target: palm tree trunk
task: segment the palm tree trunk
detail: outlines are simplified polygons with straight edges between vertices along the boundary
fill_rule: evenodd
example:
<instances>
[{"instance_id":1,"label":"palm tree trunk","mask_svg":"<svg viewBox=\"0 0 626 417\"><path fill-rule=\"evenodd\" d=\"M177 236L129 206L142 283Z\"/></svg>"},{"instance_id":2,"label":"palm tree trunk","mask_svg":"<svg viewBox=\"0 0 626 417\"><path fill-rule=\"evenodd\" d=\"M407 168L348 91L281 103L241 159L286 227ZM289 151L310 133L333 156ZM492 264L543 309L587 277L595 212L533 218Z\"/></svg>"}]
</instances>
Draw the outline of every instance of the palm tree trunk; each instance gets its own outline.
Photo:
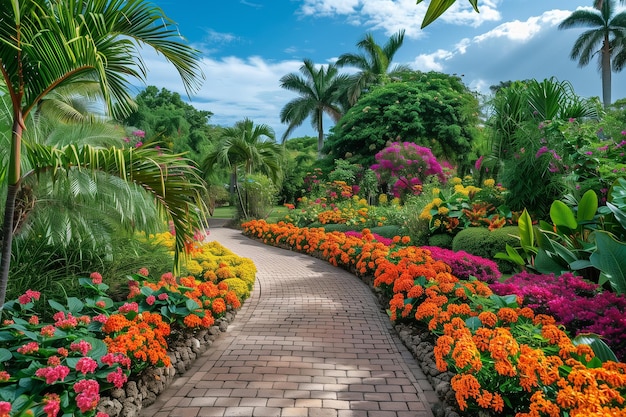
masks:
<instances>
[{"instance_id":1,"label":"palm tree trunk","mask_svg":"<svg viewBox=\"0 0 626 417\"><path fill-rule=\"evenodd\" d=\"M0 253L0 310L1 312L5 302L9 273L12 249L13 231L16 197L20 187L20 181L21 141L23 129L23 119L20 113L14 118L8 176L8 186L3 223L2 230L2 247Z\"/></svg>"},{"instance_id":2,"label":"palm tree trunk","mask_svg":"<svg viewBox=\"0 0 626 417\"><path fill-rule=\"evenodd\" d=\"M605 35L601 52L602 56L601 69L602 83L603 105L606 110L611 104L611 78L612 74L611 63L611 54L610 45L609 41L608 34Z\"/></svg>"},{"instance_id":3,"label":"palm tree trunk","mask_svg":"<svg viewBox=\"0 0 626 417\"><path fill-rule=\"evenodd\" d=\"M323 122L323 112L321 109L319 112L317 131L318 129L318 159L322 159L322 149L324 145L324 141Z\"/></svg>"}]
</instances>

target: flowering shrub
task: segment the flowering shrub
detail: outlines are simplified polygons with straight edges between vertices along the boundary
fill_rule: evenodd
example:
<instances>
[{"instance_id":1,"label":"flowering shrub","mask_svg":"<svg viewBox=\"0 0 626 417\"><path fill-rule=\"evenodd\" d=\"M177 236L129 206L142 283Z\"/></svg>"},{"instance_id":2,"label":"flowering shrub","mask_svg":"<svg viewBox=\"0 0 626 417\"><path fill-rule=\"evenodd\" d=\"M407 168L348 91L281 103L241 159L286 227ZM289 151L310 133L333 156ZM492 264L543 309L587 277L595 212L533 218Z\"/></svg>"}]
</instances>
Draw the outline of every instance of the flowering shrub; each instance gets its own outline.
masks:
<instances>
[{"instance_id":1,"label":"flowering shrub","mask_svg":"<svg viewBox=\"0 0 626 417\"><path fill-rule=\"evenodd\" d=\"M409 320L426 325L437 337L435 357L438 369L456 371L451 383L459 408L472 413L489 412L520 417L543 416L581 416L621 415L626 389L626 364L598 360L588 345L575 345L564 330L558 327L553 317L535 313L531 308L518 306L516 295L500 296L493 294L487 283L477 280L461 280L454 276L449 265L431 257L429 251L412 246L406 246L409 242L397 236L390 248L377 241L364 229L362 239L336 232L324 233L323 229L302 229L283 223L273 225L257 220L243 224L244 233L274 245L284 245L306 253L316 253L330 262L366 275L373 274L377 286L390 296L390 312L392 319Z\"/></svg>"},{"instance_id":2,"label":"flowering shrub","mask_svg":"<svg viewBox=\"0 0 626 417\"><path fill-rule=\"evenodd\" d=\"M569 330L575 333L595 333L604 337L607 343L620 359L626 358L626 335L624 331L626 323L626 296L613 293L609 291L602 291L597 284L591 283L569 272L558 276L551 274L534 274L526 272L520 272L502 283L495 283L491 287L496 294L515 294L519 297L522 304L531 308L537 312L552 315Z\"/></svg>"},{"instance_id":3,"label":"flowering shrub","mask_svg":"<svg viewBox=\"0 0 626 417\"><path fill-rule=\"evenodd\" d=\"M491 260L470 254L464 251L454 251L433 246L425 246L421 248L428 250L433 259L442 261L451 267L452 274L458 278L468 280L473 277L485 282L490 283L497 282L501 275L496 263Z\"/></svg>"},{"instance_id":4,"label":"flowering shrub","mask_svg":"<svg viewBox=\"0 0 626 417\"><path fill-rule=\"evenodd\" d=\"M420 214L420 219L428 221L431 233L448 233L454 235L459 231L468 227L487 227L491 230L502 227L505 225L514 223L513 213L499 209L503 202L503 195L504 189L496 185L493 179L484 180L483 188L476 187L470 177L463 179L456 177L450 181L451 186L444 189L436 188L432 189L432 199L424 208Z\"/></svg>"},{"instance_id":5,"label":"flowering shrub","mask_svg":"<svg viewBox=\"0 0 626 417\"><path fill-rule=\"evenodd\" d=\"M199 326L209 326L230 307L237 308L242 304L236 292L228 289L227 280L238 280L247 290L249 284L242 279L254 282L255 269L251 261L238 257L216 243L210 243L214 280L200 280L192 276L178 278L169 273L163 275L158 281L149 279L149 273L144 267L130 279L130 293L128 302L116 303L107 295L108 286L96 271L88 278L80 278L79 282L90 295L82 300L70 296L65 305L53 300L47 301L55 311L52 322L44 322L35 312L34 307L41 294L30 289L16 300L5 303L2 312L4 319L0 327L0 416L49 416L65 415L109 417L96 411L101 394L111 388L122 388L132 372L136 373L150 366L169 366L168 343L171 322L182 329L193 329ZM190 245L189 256L206 256L204 248ZM165 242L172 236L164 233L161 237Z\"/></svg>"},{"instance_id":6,"label":"flowering shrub","mask_svg":"<svg viewBox=\"0 0 626 417\"><path fill-rule=\"evenodd\" d=\"M130 360L125 354L111 354L91 324L98 324L95 317L82 314L86 304L77 299L69 298L67 307L51 302L52 308L59 308L52 323L41 322L33 309L40 296L40 292L29 290L17 300L6 302L3 310L9 318L5 319L0 326L0 414L7 416L55 416L62 410L65 415L94 416L103 417L107 415L95 412L101 393L113 387L122 387L127 380L130 370Z\"/></svg>"},{"instance_id":7,"label":"flowering shrub","mask_svg":"<svg viewBox=\"0 0 626 417\"><path fill-rule=\"evenodd\" d=\"M441 166L429 148L422 147L410 142L395 142L378 152L375 156L376 164L372 165L371 169L376 172L380 182L389 185L390 190L394 196L399 198L409 195L421 193L421 185L428 176L436 176L440 182L445 183L446 179Z\"/></svg>"}]
</instances>

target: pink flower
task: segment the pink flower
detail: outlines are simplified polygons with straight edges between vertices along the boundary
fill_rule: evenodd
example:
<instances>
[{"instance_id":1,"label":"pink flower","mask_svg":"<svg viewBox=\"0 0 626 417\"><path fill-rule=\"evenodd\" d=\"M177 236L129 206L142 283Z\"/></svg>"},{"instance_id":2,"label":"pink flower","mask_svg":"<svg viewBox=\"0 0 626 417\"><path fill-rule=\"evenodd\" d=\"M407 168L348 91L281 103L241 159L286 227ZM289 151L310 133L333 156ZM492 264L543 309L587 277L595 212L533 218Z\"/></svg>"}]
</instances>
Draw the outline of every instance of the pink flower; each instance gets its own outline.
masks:
<instances>
[{"instance_id":1,"label":"pink flower","mask_svg":"<svg viewBox=\"0 0 626 417\"><path fill-rule=\"evenodd\" d=\"M43 410L46 413L47 417L56 417L60 411L60 398L58 394L51 393L45 395L43 401L44 405Z\"/></svg>"},{"instance_id":2,"label":"pink flower","mask_svg":"<svg viewBox=\"0 0 626 417\"><path fill-rule=\"evenodd\" d=\"M118 311L124 314L130 312L139 312L138 305L135 301L131 303L126 303L120 307L119 307Z\"/></svg>"},{"instance_id":3,"label":"pink flower","mask_svg":"<svg viewBox=\"0 0 626 417\"><path fill-rule=\"evenodd\" d=\"M55 322L56 327L60 328L65 330L75 328L78 324L78 320L74 317L73 317L71 313L67 313L67 317L64 312L58 312L53 315Z\"/></svg>"},{"instance_id":4,"label":"pink flower","mask_svg":"<svg viewBox=\"0 0 626 417\"><path fill-rule=\"evenodd\" d=\"M149 273L148 269L144 267L145 268L140 268L138 272L139 275L146 277L150 274Z\"/></svg>"},{"instance_id":5,"label":"pink flower","mask_svg":"<svg viewBox=\"0 0 626 417\"><path fill-rule=\"evenodd\" d=\"M18 298L18 302L23 305L31 302L35 300L39 300L41 293L37 291L34 291L29 289L24 294L19 297Z\"/></svg>"},{"instance_id":6,"label":"pink flower","mask_svg":"<svg viewBox=\"0 0 626 417\"><path fill-rule=\"evenodd\" d=\"M31 316L28 322L33 325L38 325L39 323L39 317L35 315Z\"/></svg>"},{"instance_id":7,"label":"pink flower","mask_svg":"<svg viewBox=\"0 0 626 417\"><path fill-rule=\"evenodd\" d=\"M167 293L162 293L158 295L158 299L162 301L165 300L167 300L169 297Z\"/></svg>"},{"instance_id":8,"label":"pink flower","mask_svg":"<svg viewBox=\"0 0 626 417\"><path fill-rule=\"evenodd\" d=\"M115 354L109 353L101 357L101 361L105 364L112 366L117 363L124 367L128 369L130 368L130 359L126 356L122 354Z\"/></svg>"},{"instance_id":9,"label":"pink flower","mask_svg":"<svg viewBox=\"0 0 626 417\"><path fill-rule=\"evenodd\" d=\"M80 358L76 364L75 368L77 372L81 372L85 375L88 373L92 373L97 369L98 365L98 363L93 359L89 357L82 357L84 358Z\"/></svg>"},{"instance_id":10,"label":"pink flower","mask_svg":"<svg viewBox=\"0 0 626 417\"><path fill-rule=\"evenodd\" d=\"M48 357L47 363L48 366L57 366L61 364L61 361L59 357L55 355Z\"/></svg>"},{"instance_id":11,"label":"pink flower","mask_svg":"<svg viewBox=\"0 0 626 417\"><path fill-rule=\"evenodd\" d=\"M132 134L133 135L137 137L144 138L145 136L145 131L139 130L135 130L137 131L133 131Z\"/></svg>"},{"instance_id":12,"label":"pink flower","mask_svg":"<svg viewBox=\"0 0 626 417\"><path fill-rule=\"evenodd\" d=\"M103 314L99 314L94 317L93 316L93 321L95 321L103 324L107 322L108 318L109 317Z\"/></svg>"},{"instance_id":13,"label":"pink flower","mask_svg":"<svg viewBox=\"0 0 626 417\"><path fill-rule=\"evenodd\" d=\"M0 401L0 415L3 416L9 416L9 414L11 410L11 403L3 401Z\"/></svg>"},{"instance_id":14,"label":"pink flower","mask_svg":"<svg viewBox=\"0 0 626 417\"><path fill-rule=\"evenodd\" d=\"M80 380L74 384L73 390L78 394L76 397L76 403L82 413L86 413L87 412L95 409L100 399L99 392L99 385L97 381L93 380Z\"/></svg>"},{"instance_id":15,"label":"pink flower","mask_svg":"<svg viewBox=\"0 0 626 417\"><path fill-rule=\"evenodd\" d=\"M480 171L481 166L483 161L484 156L480 156L475 163L475 167L476 171Z\"/></svg>"},{"instance_id":16,"label":"pink flower","mask_svg":"<svg viewBox=\"0 0 626 417\"><path fill-rule=\"evenodd\" d=\"M548 148L546 146L542 146L537 152L535 156L535 158L538 158L545 153L548 152Z\"/></svg>"},{"instance_id":17,"label":"pink flower","mask_svg":"<svg viewBox=\"0 0 626 417\"><path fill-rule=\"evenodd\" d=\"M69 355L69 351L65 348L61 348L63 347L59 348L58 347L57 352L58 354L63 357L67 357Z\"/></svg>"},{"instance_id":18,"label":"pink flower","mask_svg":"<svg viewBox=\"0 0 626 417\"><path fill-rule=\"evenodd\" d=\"M90 275L91 280L92 278L92 283L96 285L101 284L102 282L102 276L100 273L96 272L92 272Z\"/></svg>"},{"instance_id":19,"label":"pink flower","mask_svg":"<svg viewBox=\"0 0 626 417\"><path fill-rule=\"evenodd\" d=\"M106 305L105 301L100 300L95 303L96 306L100 308L105 308L106 306Z\"/></svg>"},{"instance_id":20,"label":"pink flower","mask_svg":"<svg viewBox=\"0 0 626 417\"><path fill-rule=\"evenodd\" d=\"M17 352L26 355L39 351L39 347L38 343L33 341L26 344L17 349Z\"/></svg>"},{"instance_id":21,"label":"pink flower","mask_svg":"<svg viewBox=\"0 0 626 417\"><path fill-rule=\"evenodd\" d=\"M161 280L169 284L176 284L176 281L171 271L163 274L162 273Z\"/></svg>"},{"instance_id":22,"label":"pink flower","mask_svg":"<svg viewBox=\"0 0 626 417\"><path fill-rule=\"evenodd\" d=\"M151 295L146 298L146 303L151 306L155 303L156 299L157 298L153 295Z\"/></svg>"},{"instance_id":23,"label":"pink flower","mask_svg":"<svg viewBox=\"0 0 626 417\"><path fill-rule=\"evenodd\" d=\"M35 373L35 376L45 378L47 384L51 384L57 381L63 381L66 376L70 373L70 368L62 365L58 365L58 366L42 368L38 369Z\"/></svg>"},{"instance_id":24,"label":"pink flower","mask_svg":"<svg viewBox=\"0 0 626 417\"><path fill-rule=\"evenodd\" d=\"M86 356L88 352L92 349L92 347L90 343L83 340L78 341L80 342L75 342L70 344L70 350L74 352L79 352L84 356Z\"/></svg>"},{"instance_id":25,"label":"pink flower","mask_svg":"<svg viewBox=\"0 0 626 417\"><path fill-rule=\"evenodd\" d=\"M118 367L116 370L108 374L106 380L111 383L117 388L122 388L123 386L127 381L127 376L123 373L122 369Z\"/></svg>"},{"instance_id":26,"label":"pink flower","mask_svg":"<svg viewBox=\"0 0 626 417\"><path fill-rule=\"evenodd\" d=\"M10 379L10 375L8 372L4 371L0 371L0 382L6 382Z\"/></svg>"}]
</instances>

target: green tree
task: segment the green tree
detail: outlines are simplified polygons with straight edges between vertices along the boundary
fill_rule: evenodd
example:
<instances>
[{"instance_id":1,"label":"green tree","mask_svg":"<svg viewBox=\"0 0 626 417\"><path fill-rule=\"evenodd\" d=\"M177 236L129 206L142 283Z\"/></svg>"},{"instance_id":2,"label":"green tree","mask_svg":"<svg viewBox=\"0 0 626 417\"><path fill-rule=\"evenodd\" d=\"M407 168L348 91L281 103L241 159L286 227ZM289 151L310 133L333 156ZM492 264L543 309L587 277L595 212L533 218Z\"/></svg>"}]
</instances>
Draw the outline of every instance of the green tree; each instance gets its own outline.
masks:
<instances>
[{"instance_id":1,"label":"green tree","mask_svg":"<svg viewBox=\"0 0 626 417\"><path fill-rule=\"evenodd\" d=\"M326 113L335 123L342 117L341 104L341 94L348 79L348 75L339 75L337 67L333 65L321 66L317 69L311 60L306 59L300 69L301 75L292 72L280 79L281 87L297 93L298 97L288 102L282 109L280 115L281 123L288 123L288 127L282 138L284 142L294 130L310 117L312 126L318 133L318 157L321 157L321 151L324 144L324 135L323 118Z\"/></svg>"},{"instance_id":2,"label":"green tree","mask_svg":"<svg viewBox=\"0 0 626 417\"><path fill-rule=\"evenodd\" d=\"M191 152L193 159L198 160L201 149L201 144L209 139L212 130L208 123L213 112L199 110L190 104L184 102L180 94L172 92L164 88L159 90L154 86L148 86L136 96L136 100L138 107L136 112L123 119L123 123L145 131L147 136L165 144L176 152Z\"/></svg>"},{"instance_id":3,"label":"green tree","mask_svg":"<svg viewBox=\"0 0 626 417\"><path fill-rule=\"evenodd\" d=\"M196 51L183 43L172 21L157 7L143 0L91 0L57 1L39 0L25 1L13 0L0 10L0 36L3 40L0 50L0 65L3 81L7 87L12 109L11 142L6 180L8 184L4 211L0 265L0 305L4 304L10 264L16 199L23 177L21 169L23 148L22 137L26 118L49 93L59 87L75 82L95 81L99 84L104 101L113 114L123 115L129 113L133 106L133 101L128 92L132 78L143 80L148 68L140 58L140 46L145 45L153 48L174 65L188 89L196 88L200 73ZM35 158L37 169L79 166L89 162L91 167L114 168L128 174L139 168L151 169L148 161L127 159L132 152L96 150L90 147L67 149L68 154L61 154L59 150L35 145L27 151ZM189 228L180 220L176 224L181 234L177 239L181 249ZM141 178L124 176L125 180L140 182ZM186 213L175 211L169 214L181 217ZM158 185L154 193L165 191ZM82 156L85 160L78 160L75 156ZM159 200L164 206L168 200Z\"/></svg>"},{"instance_id":4,"label":"green tree","mask_svg":"<svg viewBox=\"0 0 626 417\"><path fill-rule=\"evenodd\" d=\"M284 143L283 168L283 179L280 194L283 203L296 203L297 199L305 195L304 184L304 179L308 172L312 171L313 165L317 160L317 138L306 136L307 137L293 138Z\"/></svg>"},{"instance_id":5,"label":"green tree","mask_svg":"<svg viewBox=\"0 0 626 417\"><path fill-rule=\"evenodd\" d=\"M621 45L626 41L626 11L615 15L615 1L611 0L601 1L601 7L593 11L581 9L575 11L559 25L559 29L566 29L578 27L590 28L578 37L573 46L570 54L571 60L577 60L580 67L588 65L593 56L598 54L599 68L601 72L603 104L605 108L611 105L611 77L612 73L611 60L616 50L616 46Z\"/></svg>"},{"instance_id":6,"label":"green tree","mask_svg":"<svg viewBox=\"0 0 626 417\"><path fill-rule=\"evenodd\" d=\"M357 43L357 47L363 50L364 54L359 54L347 53L340 56L335 64L339 67L350 66L360 69L355 75L351 76L347 90L348 101L350 105L354 105L363 92L367 92L373 85L382 85L388 82L394 77L411 70L409 66L403 65L390 66L393 58L403 43L405 31L401 30L390 37L383 47L375 42L372 34L366 34L363 39Z\"/></svg>"},{"instance_id":7,"label":"green tree","mask_svg":"<svg viewBox=\"0 0 626 417\"><path fill-rule=\"evenodd\" d=\"M277 185L282 175L281 167L282 147L275 142L275 135L273 129L265 124L255 125L251 119L246 118L233 126L224 129L221 137L214 150L207 155L203 162L202 167L205 172L211 171L215 165L230 168L231 178L230 186L232 195L236 189L239 204L244 216L248 217L246 208L238 186L238 172L242 171L244 176L257 172L265 174Z\"/></svg>"},{"instance_id":8,"label":"green tree","mask_svg":"<svg viewBox=\"0 0 626 417\"><path fill-rule=\"evenodd\" d=\"M350 109L333 129L324 149L327 154L326 159L344 158L369 168L375 161L374 156L390 142L412 142L425 147L431 148L436 157L458 165L460 173L467 169L471 160L472 143L478 121L478 101L462 82L460 78L434 72L425 73L416 72L405 75L405 81L391 83L377 87L365 95Z\"/></svg>"}]
</instances>

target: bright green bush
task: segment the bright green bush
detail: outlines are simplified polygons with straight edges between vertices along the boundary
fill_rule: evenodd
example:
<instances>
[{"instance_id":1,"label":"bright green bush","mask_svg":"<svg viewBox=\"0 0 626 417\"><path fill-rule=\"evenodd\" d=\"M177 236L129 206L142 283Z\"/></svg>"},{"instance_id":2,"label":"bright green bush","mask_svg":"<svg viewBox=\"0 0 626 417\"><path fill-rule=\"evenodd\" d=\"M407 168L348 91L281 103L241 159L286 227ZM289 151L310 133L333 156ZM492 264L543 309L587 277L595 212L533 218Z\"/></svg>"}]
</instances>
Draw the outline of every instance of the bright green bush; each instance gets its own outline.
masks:
<instances>
[{"instance_id":1,"label":"bright green bush","mask_svg":"<svg viewBox=\"0 0 626 417\"><path fill-rule=\"evenodd\" d=\"M468 228L461 231L454 237L452 244L452 250L457 251L464 251L474 255L493 260L496 253L505 251L507 243L512 246L519 245L519 240L516 236L519 234L517 226L507 226L490 232L487 228L475 227ZM510 274L513 270L513 266L510 262L502 260L495 260L501 272Z\"/></svg>"},{"instance_id":2,"label":"bright green bush","mask_svg":"<svg viewBox=\"0 0 626 417\"><path fill-rule=\"evenodd\" d=\"M428 238L428 246L436 246L441 248L450 249L452 248L453 238L450 234L441 233L443 234L437 234L433 235Z\"/></svg>"},{"instance_id":3,"label":"bright green bush","mask_svg":"<svg viewBox=\"0 0 626 417\"><path fill-rule=\"evenodd\" d=\"M370 228L371 232L378 235L391 239L395 236L401 236L405 235L403 228L397 225L388 225L386 226L374 227Z\"/></svg>"}]
</instances>

